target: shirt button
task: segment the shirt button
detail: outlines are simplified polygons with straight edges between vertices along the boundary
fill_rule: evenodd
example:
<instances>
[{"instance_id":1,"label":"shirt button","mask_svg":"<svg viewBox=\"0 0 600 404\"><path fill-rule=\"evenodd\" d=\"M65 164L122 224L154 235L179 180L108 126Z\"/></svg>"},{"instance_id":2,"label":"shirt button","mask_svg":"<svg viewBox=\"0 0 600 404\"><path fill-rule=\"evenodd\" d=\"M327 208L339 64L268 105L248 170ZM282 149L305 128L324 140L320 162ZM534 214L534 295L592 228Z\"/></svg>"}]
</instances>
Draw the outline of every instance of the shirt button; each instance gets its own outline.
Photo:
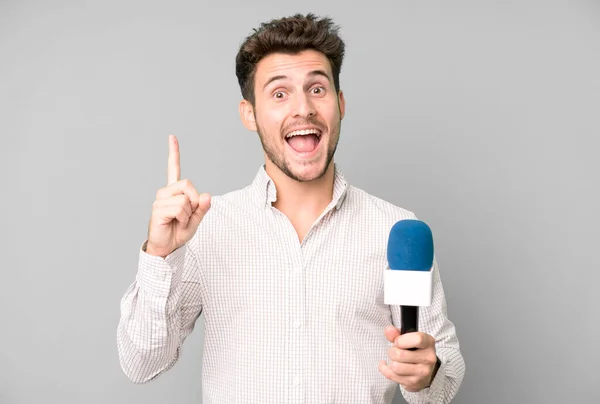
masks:
<instances>
[{"instance_id":1,"label":"shirt button","mask_svg":"<svg viewBox=\"0 0 600 404\"><path fill-rule=\"evenodd\" d=\"M296 386L300 384L300 378L297 376L296 375L293 379L294 386L295 384Z\"/></svg>"},{"instance_id":2,"label":"shirt button","mask_svg":"<svg viewBox=\"0 0 600 404\"><path fill-rule=\"evenodd\" d=\"M292 326L293 324L293 327L297 329L298 327L299 329L301 325L300 321L296 320L294 320Z\"/></svg>"}]
</instances>

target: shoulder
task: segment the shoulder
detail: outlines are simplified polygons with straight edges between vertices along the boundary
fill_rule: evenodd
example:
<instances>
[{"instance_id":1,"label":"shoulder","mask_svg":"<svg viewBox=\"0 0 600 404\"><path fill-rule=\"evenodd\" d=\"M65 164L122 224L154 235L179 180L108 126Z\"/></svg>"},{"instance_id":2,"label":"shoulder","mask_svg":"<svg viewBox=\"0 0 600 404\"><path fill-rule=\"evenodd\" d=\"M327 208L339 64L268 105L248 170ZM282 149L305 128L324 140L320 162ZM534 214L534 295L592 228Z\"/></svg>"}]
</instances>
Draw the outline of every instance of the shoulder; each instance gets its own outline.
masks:
<instances>
[{"instance_id":1,"label":"shoulder","mask_svg":"<svg viewBox=\"0 0 600 404\"><path fill-rule=\"evenodd\" d=\"M215 195L211 199L216 207L224 207L228 205L248 205L249 200L252 196L252 190L250 185L242 188L229 191L223 194Z\"/></svg>"},{"instance_id":2,"label":"shoulder","mask_svg":"<svg viewBox=\"0 0 600 404\"><path fill-rule=\"evenodd\" d=\"M374 195L362 189L349 184L347 192L348 201L353 208L358 209L368 215L386 222L394 222L401 220L417 218L414 212L380 197Z\"/></svg>"},{"instance_id":3,"label":"shoulder","mask_svg":"<svg viewBox=\"0 0 600 404\"><path fill-rule=\"evenodd\" d=\"M246 187L229 191L223 194L211 195L211 205L202 222L205 226L209 224L221 224L225 222L240 220L242 218L253 215L258 207L257 198L250 185Z\"/></svg>"}]
</instances>

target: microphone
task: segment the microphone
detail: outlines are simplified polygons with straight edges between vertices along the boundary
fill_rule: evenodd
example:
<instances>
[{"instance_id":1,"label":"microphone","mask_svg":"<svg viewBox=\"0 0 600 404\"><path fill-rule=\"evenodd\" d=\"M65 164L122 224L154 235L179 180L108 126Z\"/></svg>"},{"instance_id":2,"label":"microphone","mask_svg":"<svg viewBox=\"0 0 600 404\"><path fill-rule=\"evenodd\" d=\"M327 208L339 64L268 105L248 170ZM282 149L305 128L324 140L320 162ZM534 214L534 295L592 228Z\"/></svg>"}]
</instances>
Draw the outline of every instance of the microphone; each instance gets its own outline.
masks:
<instances>
[{"instance_id":1,"label":"microphone","mask_svg":"<svg viewBox=\"0 0 600 404\"><path fill-rule=\"evenodd\" d=\"M401 305L401 334L418 331L418 312L419 306L430 306L432 302L433 279L432 272L434 253L433 239L431 230L428 225L419 220L413 219L399 220L392 228L389 235L387 250L387 256L389 268L384 271L384 302L388 305Z\"/></svg>"}]
</instances>

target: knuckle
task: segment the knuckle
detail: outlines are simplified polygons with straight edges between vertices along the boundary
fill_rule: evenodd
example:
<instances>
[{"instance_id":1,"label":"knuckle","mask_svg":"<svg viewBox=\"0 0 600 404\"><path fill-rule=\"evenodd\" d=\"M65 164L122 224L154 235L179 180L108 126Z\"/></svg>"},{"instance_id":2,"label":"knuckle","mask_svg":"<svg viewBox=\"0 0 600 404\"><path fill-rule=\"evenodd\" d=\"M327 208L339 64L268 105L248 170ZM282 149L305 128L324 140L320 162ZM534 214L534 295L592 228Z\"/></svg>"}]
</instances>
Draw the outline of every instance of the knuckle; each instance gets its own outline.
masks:
<instances>
[{"instance_id":1,"label":"knuckle","mask_svg":"<svg viewBox=\"0 0 600 404\"><path fill-rule=\"evenodd\" d=\"M394 349L394 356L395 360L400 361L402 361L403 360L405 356L405 352L403 350L399 349Z\"/></svg>"},{"instance_id":2,"label":"knuckle","mask_svg":"<svg viewBox=\"0 0 600 404\"><path fill-rule=\"evenodd\" d=\"M179 204L183 206L184 205L188 203L189 203L189 199L187 195L183 194L179 194L181 195L177 195L177 200Z\"/></svg>"}]
</instances>

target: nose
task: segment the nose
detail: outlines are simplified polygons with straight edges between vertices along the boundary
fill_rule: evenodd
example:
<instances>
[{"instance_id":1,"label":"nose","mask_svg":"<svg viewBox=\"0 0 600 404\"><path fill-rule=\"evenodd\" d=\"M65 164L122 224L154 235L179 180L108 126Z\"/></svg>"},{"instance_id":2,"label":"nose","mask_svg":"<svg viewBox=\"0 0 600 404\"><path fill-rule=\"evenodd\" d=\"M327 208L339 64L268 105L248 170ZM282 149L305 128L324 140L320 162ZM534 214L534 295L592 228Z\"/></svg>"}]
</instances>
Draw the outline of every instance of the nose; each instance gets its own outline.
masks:
<instances>
[{"instance_id":1,"label":"nose","mask_svg":"<svg viewBox=\"0 0 600 404\"><path fill-rule=\"evenodd\" d=\"M312 101L308 95L304 93L300 93L296 98L294 105L293 113L294 117L308 118L312 117L316 114L316 110L312 102Z\"/></svg>"}]
</instances>

